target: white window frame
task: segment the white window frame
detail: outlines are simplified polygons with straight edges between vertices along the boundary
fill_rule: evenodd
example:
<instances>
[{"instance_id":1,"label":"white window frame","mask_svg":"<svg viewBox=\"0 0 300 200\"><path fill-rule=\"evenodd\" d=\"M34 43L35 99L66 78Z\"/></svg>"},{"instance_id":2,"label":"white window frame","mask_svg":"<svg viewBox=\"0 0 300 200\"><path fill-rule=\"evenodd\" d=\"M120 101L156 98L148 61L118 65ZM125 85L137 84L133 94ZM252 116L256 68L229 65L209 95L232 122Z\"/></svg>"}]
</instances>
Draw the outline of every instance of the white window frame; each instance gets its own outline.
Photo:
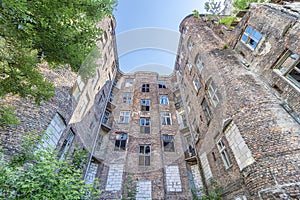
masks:
<instances>
[{"instance_id":1,"label":"white window frame","mask_svg":"<svg viewBox=\"0 0 300 200\"><path fill-rule=\"evenodd\" d=\"M142 90L140 91L145 92L150 92L150 84L146 83L143 83L142 86Z\"/></svg>"},{"instance_id":2,"label":"white window frame","mask_svg":"<svg viewBox=\"0 0 300 200\"><path fill-rule=\"evenodd\" d=\"M114 151L126 151L127 141L127 133L116 133L115 145L114 146Z\"/></svg>"},{"instance_id":3,"label":"white window frame","mask_svg":"<svg viewBox=\"0 0 300 200\"><path fill-rule=\"evenodd\" d=\"M141 111L144 111L149 112L150 111L151 101L150 99L141 99ZM148 111L147 109L148 107Z\"/></svg>"},{"instance_id":4,"label":"white window frame","mask_svg":"<svg viewBox=\"0 0 300 200\"><path fill-rule=\"evenodd\" d=\"M230 158L229 154L224 143L223 138L220 138L217 143L217 147L219 151L219 152L221 155L222 160L224 164L225 168L226 169L230 168L232 166L232 162Z\"/></svg>"},{"instance_id":5,"label":"white window frame","mask_svg":"<svg viewBox=\"0 0 300 200\"><path fill-rule=\"evenodd\" d=\"M294 70L300 74L300 69L298 65L300 65L300 56L297 54L296 54L289 50L287 50L287 51L279 62L276 67L282 76L283 76L293 83L292 84L299 88L300 88L300 80L298 81L292 76L289 74ZM286 64L288 66L282 66Z\"/></svg>"},{"instance_id":6,"label":"white window frame","mask_svg":"<svg viewBox=\"0 0 300 200\"><path fill-rule=\"evenodd\" d=\"M61 160L65 159L66 155L67 155L70 148L73 142L75 135L73 131L71 129L68 134L63 143L59 152L59 159Z\"/></svg>"},{"instance_id":7,"label":"white window frame","mask_svg":"<svg viewBox=\"0 0 300 200\"><path fill-rule=\"evenodd\" d=\"M174 136L175 135L163 135L163 143L164 151L167 152L175 152ZM168 145L172 146L168 148L166 148L164 147Z\"/></svg>"},{"instance_id":8,"label":"white window frame","mask_svg":"<svg viewBox=\"0 0 300 200\"><path fill-rule=\"evenodd\" d=\"M172 125L171 113L166 112L162 112L164 113L161 113L161 124L164 125Z\"/></svg>"},{"instance_id":9,"label":"white window frame","mask_svg":"<svg viewBox=\"0 0 300 200\"><path fill-rule=\"evenodd\" d=\"M262 34L252 27L248 25L244 31L242 36L241 38L241 42L243 42L248 47L252 50L253 50L258 46L259 42L263 36ZM257 42L255 46L251 45L251 41ZM256 37L254 36L257 32L259 34L257 39Z\"/></svg>"},{"instance_id":10,"label":"white window frame","mask_svg":"<svg viewBox=\"0 0 300 200\"><path fill-rule=\"evenodd\" d=\"M139 145L138 154L138 165L141 166L151 166L151 145L145 144L141 144L143 145ZM150 148L150 152L148 153L146 153L146 148L148 147ZM149 165L147 162L146 164L146 159L150 160L149 161ZM142 153L141 151L141 147L145 147L142 149L144 149ZM140 161L143 160L143 162Z\"/></svg>"},{"instance_id":11,"label":"white window frame","mask_svg":"<svg viewBox=\"0 0 300 200\"><path fill-rule=\"evenodd\" d=\"M42 148L49 148L53 150L57 147L59 141L62 135L62 134L66 128L67 127L65 122L61 116L57 113L56 113L50 123L47 128L44 136L43 137L42 142L40 146Z\"/></svg>"},{"instance_id":12,"label":"white window frame","mask_svg":"<svg viewBox=\"0 0 300 200\"><path fill-rule=\"evenodd\" d=\"M125 81L125 88L128 88L133 87L134 81L134 79L132 78L126 78Z\"/></svg>"},{"instance_id":13,"label":"white window frame","mask_svg":"<svg viewBox=\"0 0 300 200\"><path fill-rule=\"evenodd\" d=\"M195 76L193 80L194 89L195 89L197 93L201 87L201 85L197 77Z\"/></svg>"},{"instance_id":14,"label":"white window frame","mask_svg":"<svg viewBox=\"0 0 300 200\"><path fill-rule=\"evenodd\" d=\"M122 102L125 103L131 103L132 99L132 94L130 93L124 93L123 96Z\"/></svg>"},{"instance_id":15,"label":"white window frame","mask_svg":"<svg viewBox=\"0 0 300 200\"><path fill-rule=\"evenodd\" d=\"M160 80L162 81L158 81L158 88L166 88L166 81Z\"/></svg>"},{"instance_id":16,"label":"white window frame","mask_svg":"<svg viewBox=\"0 0 300 200\"><path fill-rule=\"evenodd\" d=\"M211 80L208 86L208 92L211 102L214 107L216 107L220 100L219 101L218 93L218 89L213 80Z\"/></svg>"},{"instance_id":17,"label":"white window frame","mask_svg":"<svg viewBox=\"0 0 300 200\"><path fill-rule=\"evenodd\" d=\"M119 122L120 123L129 123L130 117L130 111L120 111Z\"/></svg>"},{"instance_id":18,"label":"white window frame","mask_svg":"<svg viewBox=\"0 0 300 200\"><path fill-rule=\"evenodd\" d=\"M151 133L151 121L150 117L141 117L140 120L140 133L149 134ZM147 131L145 130L149 130L149 132Z\"/></svg>"},{"instance_id":19,"label":"white window frame","mask_svg":"<svg viewBox=\"0 0 300 200\"><path fill-rule=\"evenodd\" d=\"M196 58L196 60L195 64L197 65L199 72L200 75L202 71L204 67L204 66L201 56L198 54Z\"/></svg>"},{"instance_id":20,"label":"white window frame","mask_svg":"<svg viewBox=\"0 0 300 200\"><path fill-rule=\"evenodd\" d=\"M169 103L168 96L164 95L160 95L160 102L159 100L160 104L168 105Z\"/></svg>"}]
</instances>

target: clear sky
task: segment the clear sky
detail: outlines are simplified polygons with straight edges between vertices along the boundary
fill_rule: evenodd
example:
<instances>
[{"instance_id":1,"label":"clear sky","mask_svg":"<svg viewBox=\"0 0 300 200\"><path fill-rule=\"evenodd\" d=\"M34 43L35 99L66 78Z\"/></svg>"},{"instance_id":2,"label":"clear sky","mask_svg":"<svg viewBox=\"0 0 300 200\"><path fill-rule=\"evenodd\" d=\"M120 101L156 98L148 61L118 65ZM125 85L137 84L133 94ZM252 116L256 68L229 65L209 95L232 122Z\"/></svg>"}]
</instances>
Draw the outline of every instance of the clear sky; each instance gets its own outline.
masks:
<instances>
[{"instance_id":1,"label":"clear sky","mask_svg":"<svg viewBox=\"0 0 300 200\"><path fill-rule=\"evenodd\" d=\"M157 71L163 74L168 74L173 70L176 56L179 37L179 26L181 21L195 9L204 12L204 5L205 1L201 0L123 0L119 0L118 5L114 13L117 22L116 33L120 67L123 72L128 72L136 70L152 70Z\"/></svg>"}]
</instances>

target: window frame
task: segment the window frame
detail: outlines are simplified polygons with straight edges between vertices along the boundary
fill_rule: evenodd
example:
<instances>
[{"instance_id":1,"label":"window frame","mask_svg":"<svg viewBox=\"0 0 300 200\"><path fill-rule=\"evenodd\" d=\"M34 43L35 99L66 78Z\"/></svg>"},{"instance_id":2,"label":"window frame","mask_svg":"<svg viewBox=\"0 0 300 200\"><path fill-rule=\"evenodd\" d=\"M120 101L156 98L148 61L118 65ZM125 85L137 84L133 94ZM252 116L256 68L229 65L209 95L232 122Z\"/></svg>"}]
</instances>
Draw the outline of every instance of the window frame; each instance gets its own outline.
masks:
<instances>
[{"instance_id":1,"label":"window frame","mask_svg":"<svg viewBox=\"0 0 300 200\"><path fill-rule=\"evenodd\" d=\"M164 125L168 126L166 125L172 125L171 113L167 112L162 112L161 115L161 125L166 126Z\"/></svg>"},{"instance_id":2,"label":"window frame","mask_svg":"<svg viewBox=\"0 0 300 200\"><path fill-rule=\"evenodd\" d=\"M141 111L144 111L149 112L150 111L151 101L150 99L141 99Z\"/></svg>"},{"instance_id":3,"label":"window frame","mask_svg":"<svg viewBox=\"0 0 300 200\"><path fill-rule=\"evenodd\" d=\"M201 85L201 84L198 78L198 77L195 76L193 79L193 84L194 88L198 94L199 89L200 91Z\"/></svg>"},{"instance_id":4,"label":"window frame","mask_svg":"<svg viewBox=\"0 0 300 200\"><path fill-rule=\"evenodd\" d=\"M230 156L224 143L223 137L221 137L217 142L217 144L216 144L222 159L223 163L225 167L225 169L229 169L232 165L233 164L231 160Z\"/></svg>"},{"instance_id":5,"label":"window frame","mask_svg":"<svg viewBox=\"0 0 300 200\"><path fill-rule=\"evenodd\" d=\"M117 132L119 133L116 133L115 143L114 147L114 151L126 151L127 141L127 133L121 132Z\"/></svg>"},{"instance_id":6,"label":"window frame","mask_svg":"<svg viewBox=\"0 0 300 200\"><path fill-rule=\"evenodd\" d=\"M169 100L167 95L160 95L159 104L164 105L169 105Z\"/></svg>"},{"instance_id":7,"label":"window frame","mask_svg":"<svg viewBox=\"0 0 300 200\"><path fill-rule=\"evenodd\" d=\"M199 73L200 75L204 67L204 64L201 56L200 55L199 53L196 57L195 63L198 69Z\"/></svg>"},{"instance_id":8,"label":"window frame","mask_svg":"<svg viewBox=\"0 0 300 200\"><path fill-rule=\"evenodd\" d=\"M71 147L75 137L75 134L73 130L71 129L70 129L58 153L58 156L60 160L66 159L65 158L69 151L70 147Z\"/></svg>"},{"instance_id":9,"label":"window frame","mask_svg":"<svg viewBox=\"0 0 300 200\"><path fill-rule=\"evenodd\" d=\"M201 103L201 106L206 118L208 124L212 119L212 113L209 107L207 100L206 101L205 97Z\"/></svg>"},{"instance_id":10,"label":"window frame","mask_svg":"<svg viewBox=\"0 0 300 200\"><path fill-rule=\"evenodd\" d=\"M207 86L207 91L211 102L214 107L215 108L218 104L220 101L218 92L218 88L213 80L212 79L209 83L208 88Z\"/></svg>"},{"instance_id":11,"label":"window frame","mask_svg":"<svg viewBox=\"0 0 300 200\"><path fill-rule=\"evenodd\" d=\"M151 121L150 117L140 117L140 133L146 134L150 134L151 132Z\"/></svg>"},{"instance_id":12,"label":"window frame","mask_svg":"<svg viewBox=\"0 0 300 200\"><path fill-rule=\"evenodd\" d=\"M119 119L118 123L127 124L129 123L130 119L130 111L120 111ZM121 120L121 117L124 117L124 120Z\"/></svg>"},{"instance_id":13,"label":"window frame","mask_svg":"<svg viewBox=\"0 0 300 200\"><path fill-rule=\"evenodd\" d=\"M175 148L174 135L167 135L165 134L161 137L163 137L163 144L164 152L175 152ZM166 148L167 145L171 145L171 147ZM166 137L170 137L168 138L166 140Z\"/></svg>"},{"instance_id":14,"label":"window frame","mask_svg":"<svg viewBox=\"0 0 300 200\"><path fill-rule=\"evenodd\" d=\"M124 86L125 88L129 88L133 87L134 81L134 79L132 78L126 78L125 81L125 85Z\"/></svg>"},{"instance_id":15,"label":"window frame","mask_svg":"<svg viewBox=\"0 0 300 200\"><path fill-rule=\"evenodd\" d=\"M129 103L130 104L132 100L132 93L123 93L122 102L125 103Z\"/></svg>"},{"instance_id":16,"label":"window frame","mask_svg":"<svg viewBox=\"0 0 300 200\"><path fill-rule=\"evenodd\" d=\"M166 86L166 82L167 81L161 80L159 81L158 82L158 88L161 89L166 89L167 88Z\"/></svg>"},{"instance_id":17,"label":"window frame","mask_svg":"<svg viewBox=\"0 0 300 200\"><path fill-rule=\"evenodd\" d=\"M244 30L242 35L240 41L243 43L252 50L254 50L258 45L263 36L263 34L262 34L258 31L252 27L248 25L247 26ZM258 33L259 39L254 37L253 35L256 33ZM256 42L256 45L255 46L251 45L252 41ZM245 37L248 37L245 40L243 39L245 35ZM248 31L249 29L249 33Z\"/></svg>"},{"instance_id":18,"label":"window frame","mask_svg":"<svg viewBox=\"0 0 300 200\"><path fill-rule=\"evenodd\" d=\"M150 92L150 84L147 83L143 83L142 86L141 91L144 92Z\"/></svg>"},{"instance_id":19,"label":"window frame","mask_svg":"<svg viewBox=\"0 0 300 200\"><path fill-rule=\"evenodd\" d=\"M300 74L300 67L297 71L296 67L297 69L299 64L300 66L300 55L296 54L289 50L287 50L282 57L278 63L275 68L279 71L280 75L286 78L287 79L294 85L298 88L300 89L300 80L298 81L291 75L289 74L294 70ZM290 60L290 58L294 60L289 66L282 66L289 58ZM295 58L291 57L294 55Z\"/></svg>"},{"instance_id":20,"label":"window frame","mask_svg":"<svg viewBox=\"0 0 300 200\"><path fill-rule=\"evenodd\" d=\"M104 113L102 121L102 124L107 125L109 125L110 120L111 112L107 110L105 110Z\"/></svg>"},{"instance_id":21,"label":"window frame","mask_svg":"<svg viewBox=\"0 0 300 200\"><path fill-rule=\"evenodd\" d=\"M152 149L150 144L141 144L140 146L139 144L138 153L138 164L139 166L143 166L148 167L146 166L151 166L151 155ZM146 153L146 148L149 147L150 149L149 153ZM143 151L141 154L141 147L143 147ZM147 162L146 158L148 158L149 164Z\"/></svg>"}]
</instances>

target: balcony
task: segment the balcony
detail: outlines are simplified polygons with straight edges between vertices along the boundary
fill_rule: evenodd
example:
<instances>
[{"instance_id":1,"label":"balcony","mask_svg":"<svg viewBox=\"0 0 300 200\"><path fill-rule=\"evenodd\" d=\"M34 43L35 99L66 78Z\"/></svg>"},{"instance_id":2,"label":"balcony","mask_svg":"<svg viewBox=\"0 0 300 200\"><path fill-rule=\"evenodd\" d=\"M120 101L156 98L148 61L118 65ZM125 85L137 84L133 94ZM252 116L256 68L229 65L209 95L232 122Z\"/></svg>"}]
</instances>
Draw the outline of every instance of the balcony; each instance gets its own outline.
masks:
<instances>
[{"instance_id":1,"label":"balcony","mask_svg":"<svg viewBox=\"0 0 300 200\"><path fill-rule=\"evenodd\" d=\"M111 111L116 108L116 106L113 102L113 97L110 97L107 105L107 109L109 109Z\"/></svg>"},{"instance_id":2,"label":"balcony","mask_svg":"<svg viewBox=\"0 0 300 200\"><path fill-rule=\"evenodd\" d=\"M186 121L183 121L183 122L179 124L179 129L181 133L184 133L189 132L189 128Z\"/></svg>"},{"instance_id":3,"label":"balcony","mask_svg":"<svg viewBox=\"0 0 300 200\"><path fill-rule=\"evenodd\" d=\"M190 164L194 164L198 162L197 161L195 149L190 146L189 149L184 152L185 160L187 162Z\"/></svg>"},{"instance_id":4,"label":"balcony","mask_svg":"<svg viewBox=\"0 0 300 200\"><path fill-rule=\"evenodd\" d=\"M183 103L181 99L180 100L176 100L175 103L175 107L177 110L183 107Z\"/></svg>"},{"instance_id":5,"label":"balcony","mask_svg":"<svg viewBox=\"0 0 300 200\"><path fill-rule=\"evenodd\" d=\"M113 123L112 122L112 118L110 117L110 113L111 112L105 111L103 119L101 124L102 128L106 131L110 131L112 128Z\"/></svg>"}]
</instances>

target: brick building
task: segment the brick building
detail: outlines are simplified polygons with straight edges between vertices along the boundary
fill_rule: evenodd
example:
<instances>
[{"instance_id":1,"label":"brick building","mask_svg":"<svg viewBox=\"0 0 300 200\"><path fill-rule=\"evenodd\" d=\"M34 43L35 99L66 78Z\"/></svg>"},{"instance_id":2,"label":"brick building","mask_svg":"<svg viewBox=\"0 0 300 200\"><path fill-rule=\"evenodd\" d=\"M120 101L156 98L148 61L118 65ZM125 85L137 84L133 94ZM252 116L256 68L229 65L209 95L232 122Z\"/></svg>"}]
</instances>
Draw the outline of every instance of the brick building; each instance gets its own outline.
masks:
<instances>
[{"instance_id":1,"label":"brick building","mask_svg":"<svg viewBox=\"0 0 300 200\"><path fill-rule=\"evenodd\" d=\"M192 199L192 193L200 197L205 194L203 189L212 189L211 179L214 179L223 189L222 199L300 199L300 153L299 149L300 117L299 17L300 13L299 3L286 5L266 4L252 4L249 10L233 30L218 24L202 15L199 19L188 15L179 26L181 34L174 72L166 77L152 72L138 72L131 74L124 74L118 68L114 29L116 24L112 18L106 18L99 25L104 28L103 39L84 64L87 68L80 71L77 77L67 69L51 71L44 67L45 73L56 85L57 90L53 98L39 107L14 97L8 97L5 102L16 106L18 115L21 119L19 125L13 128L2 130L1 139L7 153L15 154L24 134L29 131L40 132L44 129L50 139L45 141L43 145L52 145L57 148L61 158L73 151L76 145L87 150L90 155L84 178L87 183L92 183L96 176L100 178L103 192L100 199L119 199L127 196L130 189L136 190L136 199ZM95 66L95 70L90 73L89 66Z\"/></svg>"}]
</instances>

